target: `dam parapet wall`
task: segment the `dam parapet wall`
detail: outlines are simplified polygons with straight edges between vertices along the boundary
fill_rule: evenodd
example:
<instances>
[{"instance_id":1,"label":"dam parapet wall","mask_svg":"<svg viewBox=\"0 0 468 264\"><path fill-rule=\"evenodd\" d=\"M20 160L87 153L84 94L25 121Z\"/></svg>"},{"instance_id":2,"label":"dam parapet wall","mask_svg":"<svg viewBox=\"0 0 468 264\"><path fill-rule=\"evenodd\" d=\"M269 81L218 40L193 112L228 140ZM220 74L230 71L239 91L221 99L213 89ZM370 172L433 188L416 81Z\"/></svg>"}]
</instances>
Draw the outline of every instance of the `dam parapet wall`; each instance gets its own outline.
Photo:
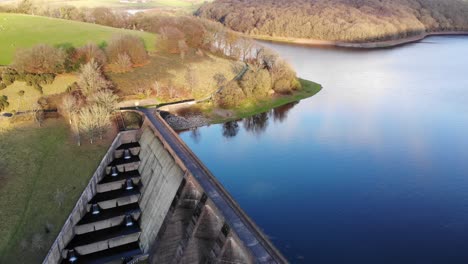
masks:
<instances>
[{"instance_id":1,"label":"dam parapet wall","mask_svg":"<svg viewBox=\"0 0 468 264\"><path fill-rule=\"evenodd\" d=\"M65 247L75 234L75 226L80 220L89 210L89 206L88 204L97 192L98 184L103 178L108 168L108 164L113 160L117 148L122 144L137 141L139 134L139 130L135 130L131 131L125 131L118 134L114 140L95 171L88 184L85 188L64 224L56 239L53 243L43 262L44 264L55 263L59 263L63 257L63 251Z\"/></svg>"},{"instance_id":2,"label":"dam parapet wall","mask_svg":"<svg viewBox=\"0 0 468 264\"><path fill-rule=\"evenodd\" d=\"M95 260L125 259L126 263L137 263L142 255L150 263L287 263L285 259L262 232L245 213L213 175L157 113L143 108L144 121L140 129L119 133L102 160L64 225L43 263L74 263L71 259L78 258L83 263L108 263Z\"/></svg>"}]
</instances>

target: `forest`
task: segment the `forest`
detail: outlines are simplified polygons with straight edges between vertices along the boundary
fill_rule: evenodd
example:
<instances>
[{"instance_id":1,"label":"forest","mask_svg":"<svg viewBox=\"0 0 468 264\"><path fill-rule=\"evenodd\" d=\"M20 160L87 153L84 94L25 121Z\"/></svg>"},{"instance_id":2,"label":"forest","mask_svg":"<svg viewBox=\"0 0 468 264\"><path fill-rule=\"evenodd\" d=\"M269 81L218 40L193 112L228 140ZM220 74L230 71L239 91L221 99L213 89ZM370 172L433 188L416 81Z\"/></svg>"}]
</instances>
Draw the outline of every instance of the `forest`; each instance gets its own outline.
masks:
<instances>
[{"instance_id":1,"label":"forest","mask_svg":"<svg viewBox=\"0 0 468 264\"><path fill-rule=\"evenodd\" d=\"M462 0L326 0L217 0L211 3L206 3L196 12L197 16L217 21L234 30L254 36L261 36L303 38L321 40L355 42L367 42L399 39L425 33L449 31L468 31L468 1Z\"/></svg>"}]
</instances>

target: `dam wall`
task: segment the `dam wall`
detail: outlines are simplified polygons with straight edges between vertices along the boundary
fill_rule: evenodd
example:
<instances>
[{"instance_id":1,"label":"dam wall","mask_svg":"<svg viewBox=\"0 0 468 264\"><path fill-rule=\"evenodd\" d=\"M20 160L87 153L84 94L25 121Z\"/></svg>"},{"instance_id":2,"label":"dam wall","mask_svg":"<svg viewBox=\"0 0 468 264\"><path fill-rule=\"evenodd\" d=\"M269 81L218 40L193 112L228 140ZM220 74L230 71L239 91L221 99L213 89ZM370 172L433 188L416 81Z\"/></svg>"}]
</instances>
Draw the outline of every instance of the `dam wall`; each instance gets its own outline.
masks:
<instances>
[{"instance_id":1,"label":"dam wall","mask_svg":"<svg viewBox=\"0 0 468 264\"><path fill-rule=\"evenodd\" d=\"M80 220L89 210L89 202L97 192L98 184L104 176L107 170L107 166L114 158L117 147L124 143L135 141L138 135L138 131L125 131L119 133L114 140L95 171L89 182L77 202L56 238L43 262L45 264L59 263L63 257L63 250L68 243L76 233L75 226Z\"/></svg>"},{"instance_id":2,"label":"dam wall","mask_svg":"<svg viewBox=\"0 0 468 264\"><path fill-rule=\"evenodd\" d=\"M152 128L156 136L162 140L164 146L174 158L176 162L186 173L186 178L195 180L200 186L208 197L213 206L224 220L231 231L228 234L229 239L223 244L221 253L226 255L214 255L215 263L227 263L231 261L230 257L236 258L236 256L245 255L247 259L253 259L253 263L288 263L288 262L259 228L240 207L222 185L203 163L178 136L155 110L145 109L139 110L146 115L144 126L148 126ZM215 251L216 247L210 251L210 255ZM249 261L234 263L251 263ZM207 262L214 262L212 259Z\"/></svg>"},{"instance_id":3,"label":"dam wall","mask_svg":"<svg viewBox=\"0 0 468 264\"><path fill-rule=\"evenodd\" d=\"M147 263L269 263L284 263L288 262L261 231L244 212L212 174L158 114L148 109L141 109L146 116L140 129L119 133L102 160L55 241L43 263L138 263L143 259Z\"/></svg>"},{"instance_id":4,"label":"dam wall","mask_svg":"<svg viewBox=\"0 0 468 264\"><path fill-rule=\"evenodd\" d=\"M165 149L159 139L155 137L151 128L143 124L140 142L141 148L140 157L141 161L139 169L142 181L142 195L140 201L140 207L144 213L141 218L141 222L142 234L140 238L141 247L144 252L147 252L155 240L157 235L171 204L174 197L184 177L184 172L176 163L174 159Z\"/></svg>"}]
</instances>

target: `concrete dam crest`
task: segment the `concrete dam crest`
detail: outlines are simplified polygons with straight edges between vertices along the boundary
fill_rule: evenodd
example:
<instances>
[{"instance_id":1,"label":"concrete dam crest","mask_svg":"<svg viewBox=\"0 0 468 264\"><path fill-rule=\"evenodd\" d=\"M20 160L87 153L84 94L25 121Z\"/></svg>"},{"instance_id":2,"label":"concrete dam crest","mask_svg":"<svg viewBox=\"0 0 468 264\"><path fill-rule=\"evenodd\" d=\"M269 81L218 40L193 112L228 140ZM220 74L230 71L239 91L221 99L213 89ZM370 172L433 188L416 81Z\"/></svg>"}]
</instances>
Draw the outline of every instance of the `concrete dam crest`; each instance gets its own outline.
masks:
<instances>
[{"instance_id":1,"label":"concrete dam crest","mask_svg":"<svg viewBox=\"0 0 468 264\"><path fill-rule=\"evenodd\" d=\"M142 109L143 123L140 129L120 132L114 140L68 218L44 260L43 264L70 263L247 263L288 263L285 259L262 232L244 212L205 166L158 114L146 109Z\"/></svg>"}]
</instances>

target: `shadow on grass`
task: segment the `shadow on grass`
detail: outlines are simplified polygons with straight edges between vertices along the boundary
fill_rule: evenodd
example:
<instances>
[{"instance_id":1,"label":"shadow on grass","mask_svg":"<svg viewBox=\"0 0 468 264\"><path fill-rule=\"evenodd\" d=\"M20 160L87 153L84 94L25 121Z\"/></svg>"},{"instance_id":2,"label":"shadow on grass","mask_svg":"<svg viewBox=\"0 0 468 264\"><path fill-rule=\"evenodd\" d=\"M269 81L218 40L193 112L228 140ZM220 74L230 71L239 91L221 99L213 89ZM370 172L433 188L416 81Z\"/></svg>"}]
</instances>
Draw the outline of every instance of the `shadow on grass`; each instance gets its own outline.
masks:
<instances>
[{"instance_id":1,"label":"shadow on grass","mask_svg":"<svg viewBox=\"0 0 468 264\"><path fill-rule=\"evenodd\" d=\"M79 148L71 139L68 126L62 119L47 120L41 128L34 125L17 127L8 131L0 132L0 140L2 177L6 177L1 181L0 196L0 263L41 263L49 248L75 204L77 200L107 149L111 139L106 140L95 145L85 144Z\"/></svg>"}]
</instances>

